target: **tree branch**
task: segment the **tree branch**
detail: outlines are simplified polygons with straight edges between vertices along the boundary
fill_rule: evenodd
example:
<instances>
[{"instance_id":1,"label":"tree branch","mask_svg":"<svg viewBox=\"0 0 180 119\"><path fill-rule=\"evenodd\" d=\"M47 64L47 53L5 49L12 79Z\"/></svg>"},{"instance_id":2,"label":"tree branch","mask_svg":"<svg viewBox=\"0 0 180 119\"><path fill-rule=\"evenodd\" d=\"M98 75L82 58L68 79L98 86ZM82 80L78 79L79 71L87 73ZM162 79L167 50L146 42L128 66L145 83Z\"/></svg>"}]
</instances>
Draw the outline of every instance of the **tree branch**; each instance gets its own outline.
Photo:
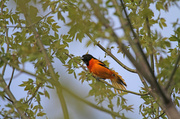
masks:
<instances>
[{"instance_id":1,"label":"tree branch","mask_svg":"<svg viewBox=\"0 0 180 119\"><path fill-rule=\"evenodd\" d=\"M138 40L136 35L134 31L131 23L128 16L126 11L125 6L122 0L120 0L123 7L124 13L125 11L126 18L128 22L129 26L129 28L124 28L125 34L133 49L139 61L139 63L135 63L130 59L133 64L134 64L137 69L145 78L151 85L152 88L155 89L156 94L158 95L155 95L159 97L164 100L161 101L161 106L167 106L168 103L172 103L172 101L171 99L158 83L154 74L151 68L143 51L139 43L139 40ZM121 22L125 23L125 19L124 19L122 14L121 13L120 11L119 14L120 12L119 17L121 18ZM130 32L128 31L130 31L132 32L135 39L133 41L130 36ZM139 66L141 62L141 67L138 67L138 64ZM175 108L172 110L176 110L177 113L177 111L174 106L173 108ZM116 8L118 8L118 5L116 5ZM164 109L167 107L163 107ZM155 96L154 98L156 98Z\"/></svg>"},{"instance_id":2,"label":"tree branch","mask_svg":"<svg viewBox=\"0 0 180 119\"><path fill-rule=\"evenodd\" d=\"M0 79L1 85L4 90L4 91L8 96L9 97L8 99L5 95L4 97L10 101L11 101L13 105L18 112L21 118L23 119L27 119L29 118L25 115L24 111L21 110L19 104L17 104L17 100L16 99L12 93L7 87L7 85L3 78L1 74L0 75Z\"/></svg>"},{"instance_id":3,"label":"tree branch","mask_svg":"<svg viewBox=\"0 0 180 119\"><path fill-rule=\"evenodd\" d=\"M9 43L8 30L6 26L5 27L6 39L5 37L6 41L5 39L7 47L6 50L7 48L6 53L10 52L9 51ZM3 68L2 75L3 77L6 69L7 64L5 63ZM3 13L3 9L1 6L1 13ZM3 2L2 6L5 4ZM4 23L6 21L4 18Z\"/></svg>"},{"instance_id":4,"label":"tree branch","mask_svg":"<svg viewBox=\"0 0 180 119\"><path fill-rule=\"evenodd\" d=\"M0 74L0 79L1 85L4 90L4 92L9 96L7 97L4 95L5 98L13 103L14 108L15 108L21 117L23 119L28 119L28 118L25 114L20 108L17 103L17 101L13 94L12 93L9 89L8 87L7 89L8 86L3 78L4 74L6 69L7 63L5 63L3 69L2 74ZM10 52L9 51L9 42L8 31L7 27L5 27L6 37L7 50L6 53ZM1 13L3 14L4 3L2 0L1 7ZM6 22L6 19L3 19L4 22Z\"/></svg>"},{"instance_id":5,"label":"tree branch","mask_svg":"<svg viewBox=\"0 0 180 119\"><path fill-rule=\"evenodd\" d=\"M97 79L104 83L110 86L111 87L115 88L114 89L118 90L129 93L134 94L140 96L145 96L149 94L149 92L143 94L141 93L137 93L132 91L120 89L120 88L115 87L102 79Z\"/></svg>"},{"instance_id":6,"label":"tree branch","mask_svg":"<svg viewBox=\"0 0 180 119\"><path fill-rule=\"evenodd\" d=\"M105 27L109 29L112 34L111 34L121 49L126 55L136 68L139 73L149 82L152 88L153 95L152 95L155 100L159 102L162 109L165 110L165 111L168 116L168 117L172 117L174 118L179 117L179 114L172 101L171 98L165 91L158 83L154 74L151 68L143 51L141 47L138 39L137 36L134 31L131 23L129 19L126 11L125 6L122 0L120 0L122 6L125 13L126 19L122 17L124 17L122 13L121 14L122 9L119 9L119 7L117 1L113 0L112 1L115 8L123 29L124 29L125 36L129 42L133 50L136 55L137 60L135 60L135 59L129 51L128 52L125 46L114 32L112 28L108 25L110 23L104 17L101 13L98 7L99 7L98 5L93 2L95 1L89 0L88 1L93 9L94 9L95 14L99 20ZM132 41L131 35L132 33L135 39L133 40ZM128 22L128 26L130 27L127 27L127 20ZM101 19L104 18L104 20ZM174 114L171 114L172 113Z\"/></svg>"},{"instance_id":7,"label":"tree branch","mask_svg":"<svg viewBox=\"0 0 180 119\"><path fill-rule=\"evenodd\" d=\"M12 63L7 61L5 58L1 57L0 58L1 60L9 65L17 70L21 72L23 72L32 76L34 76L43 81L46 81L51 82L47 79L45 79L32 73L20 68L16 65Z\"/></svg>"},{"instance_id":8,"label":"tree branch","mask_svg":"<svg viewBox=\"0 0 180 119\"><path fill-rule=\"evenodd\" d=\"M149 46L151 50L150 58L151 62L151 67L153 74L154 72L154 58L153 51L154 51L151 39L151 32L150 28L149 19L150 18L146 17L146 21L148 34ZM146 8L146 5L145 6Z\"/></svg>"},{"instance_id":9,"label":"tree branch","mask_svg":"<svg viewBox=\"0 0 180 119\"><path fill-rule=\"evenodd\" d=\"M5 98L12 103L14 102L5 95L4 96Z\"/></svg>"},{"instance_id":10,"label":"tree branch","mask_svg":"<svg viewBox=\"0 0 180 119\"><path fill-rule=\"evenodd\" d=\"M138 75L145 88L147 92L151 93L152 91L153 90L149 88L148 85L141 74L139 72Z\"/></svg>"},{"instance_id":11,"label":"tree branch","mask_svg":"<svg viewBox=\"0 0 180 119\"><path fill-rule=\"evenodd\" d=\"M37 85L36 89L32 95L25 103L27 103L31 101L36 95L36 94L39 89L41 85L41 83Z\"/></svg>"},{"instance_id":12,"label":"tree branch","mask_svg":"<svg viewBox=\"0 0 180 119\"><path fill-rule=\"evenodd\" d=\"M36 22L32 23L26 27L29 28L35 25L36 24L37 24L42 20L44 19L54 11L51 11L45 15Z\"/></svg>"},{"instance_id":13,"label":"tree branch","mask_svg":"<svg viewBox=\"0 0 180 119\"><path fill-rule=\"evenodd\" d=\"M62 92L62 87L56 76L55 72L48 55L41 40L40 36L37 31L35 27L31 21L32 21L31 18L28 13L29 13L29 9L28 6L23 5L22 3L24 3L24 0L21 0L17 1L17 6L18 4L20 8L22 13L24 14L26 20L26 24L33 33L37 42L38 45L41 50L45 60L48 67L48 70L52 78L52 81L50 83L54 85L56 88L57 94L59 98L59 102L60 101L64 116L65 119L69 119L69 116L66 103L64 97L63 93Z\"/></svg>"},{"instance_id":14,"label":"tree branch","mask_svg":"<svg viewBox=\"0 0 180 119\"><path fill-rule=\"evenodd\" d=\"M163 116L165 114L164 110L161 114L154 118L155 119L159 119L159 117Z\"/></svg>"},{"instance_id":15,"label":"tree branch","mask_svg":"<svg viewBox=\"0 0 180 119\"><path fill-rule=\"evenodd\" d=\"M62 86L62 89L67 92L72 96L78 99L88 105L94 108L104 112L108 113L117 117L122 117L118 114L120 113L109 111L109 110L102 107L100 107L88 101L81 98L75 94L70 91L66 88ZM12 64L7 62L8 61L3 59L5 58L2 59L0 56L0 60L1 59L11 66L15 68L17 68L15 69L25 73L35 77L41 80L46 81L46 79L44 79L44 77L39 76L25 70L21 69L18 67ZM30 100L34 97L32 96L29 100L24 103L30 102L28 101Z\"/></svg>"},{"instance_id":16,"label":"tree branch","mask_svg":"<svg viewBox=\"0 0 180 119\"><path fill-rule=\"evenodd\" d=\"M174 67L172 71L168 82L166 86L166 90L168 90L173 83L174 83L173 78L176 71L179 66L178 64L180 60L180 52L178 52L178 56L175 63Z\"/></svg>"},{"instance_id":17,"label":"tree branch","mask_svg":"<svg viewBox=\"0 0 180 119\"><path fill-rule=\"evenodd\" d=\"M93 39L91 35L88 33L86 33L86 34L96 45L106 53L112 58L121 66L125 69L133 73L137 73L138 72L134 69L132 69L123 64L120 60L119 60L109 51L103 47L100 43Z\"/></svg>"},{"instance_id":18,"label":"tree branch","mask_svg":"<svg viewBox=\"0 0 180 119\"><path fill-rule=\"evenodd\" d=\"M102 79L97 79L100 81L112 87L117 90L118 90L129 93L141 96L144 96L149 94L149 92L143 94L134 92L133 91L125 90L115 87ZM85 67L79 63L74 60L74 62L75 62L82 68L86 71L87 71ZM74 58L70 55L66 53L65 52L66 55L72 59ZM94 76L94 78L95 78L95 77Z\"/></svg>"},{"instance_id":19,"label":"tree branch","mask_svg":"<svg viewBox=\"0 0 180 119\"><path fill-rule=\"evenodd\" d=\"M13 68L13 69L9 83L7 87L8 88L10 89L10 87L14 74L15 68Z\"/></svg>"},{"instance_id":20,"label":"tree branch","mask_svg":"<svg viewBox=\"0 0 180 119\"><path fill-rule=\"evenodd\" d=\"M109 111L109 110L102 107L97 106L97 105L90 102L86 100L85 100L82 98L73 93L66 88L64 86L63 89L65 91L75 98L79 100L92 107L96 109L110 114L116 117L121 117L119 114L119 113L111 111Z\"/></svg>"}]
</instances>

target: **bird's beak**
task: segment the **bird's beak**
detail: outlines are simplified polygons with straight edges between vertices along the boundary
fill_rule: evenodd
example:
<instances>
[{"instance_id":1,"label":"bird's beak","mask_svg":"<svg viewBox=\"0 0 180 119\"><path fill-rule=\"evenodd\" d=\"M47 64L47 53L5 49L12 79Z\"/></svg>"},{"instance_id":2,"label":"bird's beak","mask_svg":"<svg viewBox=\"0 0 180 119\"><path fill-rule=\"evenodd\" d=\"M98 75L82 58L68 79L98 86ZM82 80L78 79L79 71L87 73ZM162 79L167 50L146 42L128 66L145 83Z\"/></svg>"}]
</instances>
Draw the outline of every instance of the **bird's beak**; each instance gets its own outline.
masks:
<instances>
[{"instance_id":1,"label":"bird's beak","mask_svg":"<svg viewBox=\"0 0 180 119\"><path fill-rule=\"evenodd\" d=\"M79 58L82 60L85 58L81 57Z\"/></svg>"}]
</instances>

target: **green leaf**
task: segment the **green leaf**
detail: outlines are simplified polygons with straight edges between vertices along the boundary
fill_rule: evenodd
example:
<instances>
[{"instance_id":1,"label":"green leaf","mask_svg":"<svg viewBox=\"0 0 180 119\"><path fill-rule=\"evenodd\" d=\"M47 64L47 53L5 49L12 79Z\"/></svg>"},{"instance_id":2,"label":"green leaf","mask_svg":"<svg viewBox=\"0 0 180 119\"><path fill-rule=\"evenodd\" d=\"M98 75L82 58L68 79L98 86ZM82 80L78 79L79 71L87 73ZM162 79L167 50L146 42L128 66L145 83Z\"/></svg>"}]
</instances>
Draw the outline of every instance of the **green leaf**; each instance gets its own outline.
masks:
<instances>
[{"instance_id":1,"label":"green leaf","mask_svg":"<svg viewBox=\"0 0 180 119\"><path fill-rule=\"evenodd\" d=\"M121 105L120 104L120 98L118 96L117 101L117 106Z\"/></svg>"},{"instance_id":2,"label":"green leaf","mask_svg":"<svg viewBox=\"0 0 180 119\"><path fill-rule=\"evenodd\" d=\"M49 100L50 98L50 96L48 92L46 91L48 90L44 90L44 94L46 98L47 96Z\"/></svg>"},{"instance_id":3,"label":"green leaf","mask_svg":"<svg viewBox=\"0 0 180 119\"><path fill-rule=\"evenodd\" d=\"M168 39L171 41L180 41L180 39L179 39L174 35L173 35Z\"/></svg>"},{"instance_id":4,"label":"green leaf","mask_svg":"<svg viewBox=\"0 0 180 119\"><path fill-rule=\"evenodd\" d=\"M40 111L37 115L38 116L43 116L47 114L45 113Z\"/></svg>"},{"instance_id":5,"label":"green leaf","mask_svg":"<svg viewBox=\"0 0 180 119\"><path fill-rule=\"evenodd\" d=\"M54 89L54 87L49 85L47 85L45 86L51 89Z\"/></svg>"},{"instance_id":6,"label":"green leaf","mask_svg":"<svg viewBox=\"0 0 180 119\"><path fill-rule=\"evenodd\" d=\"M38 94L43 95L44 95L44 93L39 91Z\"/></svg>"},{"instance_id":7,"label":"green leaf","mask_svg":"<svg viewBox=\"0 0 180 119\"><path fill-rule=\"evenodd\" d=\"M175 103L179 108L179 102L177 98L175 99Z\"/></svg>"},{"instance_id":8,"label":"green leaf","mask_svg":"<svg viewBox=\"0 0 180 119\"><path fill-rule=\"evenodd\" d=\"M21 87L27 86L24 84L25 83L18 85Z\"/></svg>"},{"instance_id":9,"label":"green leaf","mask_svg":"<svg viewBox=\"0 0 180 119\"><path fill-rule=\"evenodd\" d=\"M65 24L65 19L62 15L61 11L58 11L57 17L58 15L58 21L59 19L62 20Z\"/></svg>"},{"instance_id":10,"label":"green leaf","mask_svg":"<svg viewBox=\"0 0 180 119\"><path fill-rule=\"evenodd\" d=\"M73 69L69 69L68 72L70 74L71 74L75 71Z\"/></svg>"},{"instance_id":11,"label":"green leaf","mask_svg":"<svg viewBox=\"0 0 180 119\"><path fill-rule=\"evenodd\" d=\"M159 21L159 26L162 30L163 29L162 25Z\"/></svg>"},{"instance_id":12,"label":"green leaf","mask_svg":"<svg viewBox=\"0 0 180 119\"><path fill-rule=\"evenodd\" d=\"M179 26L175 32L178 36L179 39L180 37L180 28Z\"/></svg>"},{"instance_id":13,"label":"green leaf","mask_svg":"<svg viewBox=\"0 0 180 119\"><path fill-rule=\"evenodd\" d=\"M31 90L35 87L33 85L27 84L25 88L23 89L26 91Z\"/></svg>"},{"instance_id":14,"label":"green leaf","mask_svg":"<svg viewBox=\"0 0 180 119\"><path fill-rule=\"evenodd\" d=\"M36 98L37 102L40 102L41 100L39 93L38 95L37 93Z\"/></svg>"},{"instance_id":15,"label":"green leaf","mask_svg":"<svg viewBox=\"0 0 180 119\"><path fill-rule=\"evenodd\" d=\"M37 16L38 10L37 8L31 5L29 11L30 11L30 15L32 19L33 18Z\"/></svg>"},{"instance_id":16,"label":"green leaf","mask_svg":"<svg viewBox=\"0 0 180 119\"><path fill-rule=\"evenodd\" d=\"M76 72L72 73L74 74L74 78L77 79Z\"/></svg>"},{"instance_id":17,"label":"green leaf","mask_svg":"<svg viewBox=\"0 0 180 119\"><path fill-rule=\"evenodd\" d=\"M10 21L13 25L13 19L11 15L10 17Z\"/></svg>"},{"instance_id":18,"label":"green leaf","mask_svg":"<svg viewBox=\"0 0 180 119\"><path fill-rule=\"evenodd\" d=\"M160 1L161 2L157 2L156 4L156 8L159 12L161 9L164 9L162 2Z\"/></svg>"},{"instance_id":19,"label":"green leaf","mask_svg":"<svg viewBox=\"0 0 180 119\"><path fill-rule=\"evenodd\" d=\"M77 33L76 37L76 41L78 38L81 43L82 41L82 40L84 37L84 33L80 32L78 33Z\"/></svg>"},{"instance_id":20,"label":"green leaf","mask_svg":"<svg viewBox=\"0 0 180 119\"><path fill-rule=\"evenodd\" d=\"M80 76L79 80L83 83L86 78L87 78L86 73L87 72L83 71L78 74Z\"/></svg>"},{"instance_id":21,"label":"green leaf","mask_svg":"<svg viewBox=\"0 0 180 119\"><path fill-rule=\"evenodd\" d=\"M48 18L47 16L47 23L49 24L53 24L51 23L55 21L53 18L53 16L49 16Z\"/></svg>"},{"instance_id":22,"label":"green leaf","mask_svg":"<svg viewBox=\"0 0 180 119\"><path fill-rule=\"evenodd\" d=\"M56 24L58 23L53 23L52 26L52 30L56 32L58 32L58 28L62 28L58 25Z\"/></svg>"},{"instance_id":23,"label":"green leaf","mask_svg":"<svg viewBox=\"0 0 180 119\"><path fill-rule=\"evenodd\" d=\"M167 24L165 22L167 21L163 18L160 19L161 24L165 27L167 27Z\"/></svg>"}]
</instances>

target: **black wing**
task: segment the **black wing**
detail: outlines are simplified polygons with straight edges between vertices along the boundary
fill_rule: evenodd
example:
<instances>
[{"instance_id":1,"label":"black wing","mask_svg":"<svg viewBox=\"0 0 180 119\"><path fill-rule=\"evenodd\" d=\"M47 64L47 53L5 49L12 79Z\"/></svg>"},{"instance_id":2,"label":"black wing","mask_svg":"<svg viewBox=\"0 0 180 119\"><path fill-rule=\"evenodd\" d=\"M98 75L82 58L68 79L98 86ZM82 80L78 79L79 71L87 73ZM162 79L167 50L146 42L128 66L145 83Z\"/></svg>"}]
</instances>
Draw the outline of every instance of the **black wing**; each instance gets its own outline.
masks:
<instances>
[{"instance_id":1,"label":"black wing","mask_svg":"<svg viewBox=\"0 0 180 119\"><path fill-rule=\"evenodd\" d=\"M100 65L108 69L110 69L101 61L99 61L99 65Z\"/></svg>"}]
</instances>

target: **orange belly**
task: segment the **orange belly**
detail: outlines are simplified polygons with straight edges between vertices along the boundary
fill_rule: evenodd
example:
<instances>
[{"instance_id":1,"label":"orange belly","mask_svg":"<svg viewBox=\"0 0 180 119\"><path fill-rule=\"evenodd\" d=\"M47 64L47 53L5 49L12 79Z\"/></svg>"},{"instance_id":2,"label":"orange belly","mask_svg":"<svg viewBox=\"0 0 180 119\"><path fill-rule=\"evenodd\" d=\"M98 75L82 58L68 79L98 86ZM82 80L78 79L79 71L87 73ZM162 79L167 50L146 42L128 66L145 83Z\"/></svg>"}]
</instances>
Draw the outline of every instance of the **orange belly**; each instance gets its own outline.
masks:
<instances>
[{"instance_id":1,"label":"orange belly","mask_svg":"<svg viewBox=\"0 0 180 119\"><path fill-rule=\"evenodd\" d=\"M109 79L113 77L112 76L113 72L109 69L103 66L99 65L99 62L96 60L90 61L92 60L90 60L88 68L90 72L96 75L97 77L105 79Z\"/></svg>"}]
</instances>

